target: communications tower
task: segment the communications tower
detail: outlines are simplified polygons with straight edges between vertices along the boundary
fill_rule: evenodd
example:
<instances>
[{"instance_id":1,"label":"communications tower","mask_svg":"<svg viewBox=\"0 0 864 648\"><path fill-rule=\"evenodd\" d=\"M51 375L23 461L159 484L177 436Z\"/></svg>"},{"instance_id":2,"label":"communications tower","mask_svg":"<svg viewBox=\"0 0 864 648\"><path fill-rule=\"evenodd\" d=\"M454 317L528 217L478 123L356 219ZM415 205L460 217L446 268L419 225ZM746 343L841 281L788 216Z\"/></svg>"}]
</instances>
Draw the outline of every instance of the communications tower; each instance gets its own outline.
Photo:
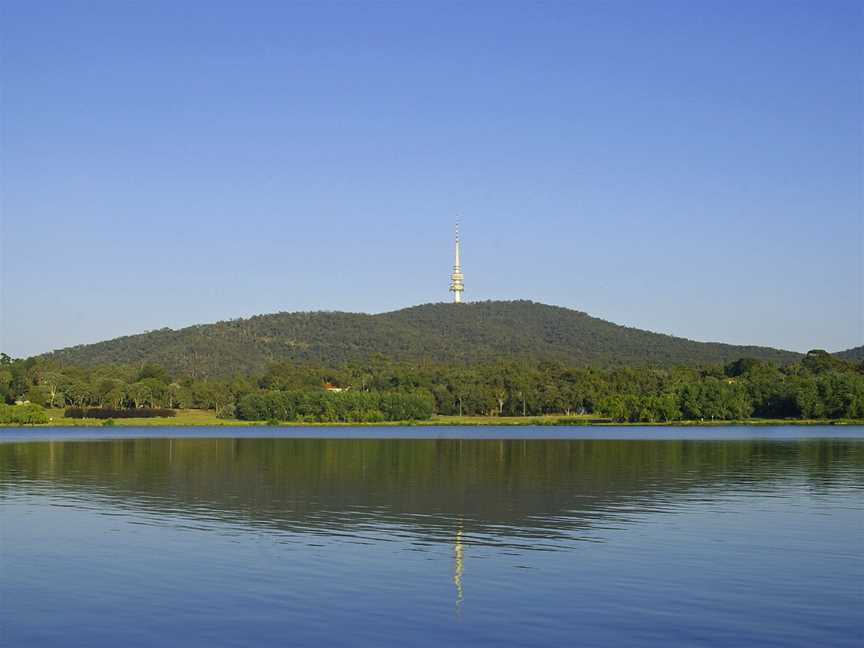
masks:
<instances>
[{"instance_id":1,"label":"communications tower","mask_svg":"<svg viewBox=\"0 0 864 648\"><path fill-rule=\"evenodd\" d=\"M450 285L449 289L453 294L453 303L461 303L462 299L462 294L464 290L464 278L461 267L461 253L460 246L459 225L457 221L456 225L455 248L455 260L452 272L450 276Z\"/></svg>"}]
</instances>

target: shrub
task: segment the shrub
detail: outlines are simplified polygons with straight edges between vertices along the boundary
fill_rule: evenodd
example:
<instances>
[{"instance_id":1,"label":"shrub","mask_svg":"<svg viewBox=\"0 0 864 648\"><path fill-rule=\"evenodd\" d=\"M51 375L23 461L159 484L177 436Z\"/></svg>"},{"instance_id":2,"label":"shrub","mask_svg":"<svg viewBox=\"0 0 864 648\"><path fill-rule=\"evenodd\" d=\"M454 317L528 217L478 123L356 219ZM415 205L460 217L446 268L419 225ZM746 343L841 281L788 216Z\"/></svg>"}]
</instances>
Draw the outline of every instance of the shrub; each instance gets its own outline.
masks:
<instances>
[{"instance_id":1,"label":"shrub","mask_svg":"<svg viewBox=\"0 0 864 648\"><path fill-rule=\"evenodd\" d=\"M172 417L176 416L176 411L171 409L155 408L120 409L106 408L92 408L70 407L65 410L64 417L77 419L84 418L109 419L114 418L143 418L166 417Z\"/></svg>"},{"instance_id":2,"label":"shrub","mask_svg":"<svg viewBox=\"0 0 864 648\"><path fill-rule=\"evenodd\" d=\"M398 393L382 394L380 408L384 415L386 420L391 421L428 419L432 417L434 410L434 401L432 395L424 392L404 393Z\"/></svg>"},{"instance_id":3,"label":"shrub","mask_svg":"<svg viewBox=\"0 0 864 648\"><path fill-rule=\"evenodd\" d=\"M49 422L49 417L42 406L31 403L22 405L0 405L0 423L7 424L44 424Z\"/></svg>"}]
</instances>

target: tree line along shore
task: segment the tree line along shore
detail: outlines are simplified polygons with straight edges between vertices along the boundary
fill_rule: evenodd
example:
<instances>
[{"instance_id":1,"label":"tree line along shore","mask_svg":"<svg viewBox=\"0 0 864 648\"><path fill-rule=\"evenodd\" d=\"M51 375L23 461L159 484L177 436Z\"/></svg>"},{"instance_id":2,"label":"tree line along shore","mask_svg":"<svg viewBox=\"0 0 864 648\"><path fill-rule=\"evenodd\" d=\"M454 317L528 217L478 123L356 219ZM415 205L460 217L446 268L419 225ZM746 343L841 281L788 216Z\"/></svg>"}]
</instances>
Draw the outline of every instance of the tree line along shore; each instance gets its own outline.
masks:
<instances>
[{"instance_id":1,"label":"tree line along shore","mask_svg":"<svg viewBox=\"0 0 864 648\"><path fill-rule=\"evenodd\" d=\"M62 365L44 358L15 359L0 354L0 425L143 424L192 425L272 423L315 424L391 424L409 422L424 424L673 424L861 422L864 418L864 364L842 360L816 349L797 361L781 365L750 358L697 368L644 366L603 369L566 366L562 363L501 361L473 366L392 362L383 358L331 368L306 363L276 362L260 375L238 375L230 379L196 379L189 376L173 376L156 364L98 366L90 368Z\"/></svg>"}]
</instances>

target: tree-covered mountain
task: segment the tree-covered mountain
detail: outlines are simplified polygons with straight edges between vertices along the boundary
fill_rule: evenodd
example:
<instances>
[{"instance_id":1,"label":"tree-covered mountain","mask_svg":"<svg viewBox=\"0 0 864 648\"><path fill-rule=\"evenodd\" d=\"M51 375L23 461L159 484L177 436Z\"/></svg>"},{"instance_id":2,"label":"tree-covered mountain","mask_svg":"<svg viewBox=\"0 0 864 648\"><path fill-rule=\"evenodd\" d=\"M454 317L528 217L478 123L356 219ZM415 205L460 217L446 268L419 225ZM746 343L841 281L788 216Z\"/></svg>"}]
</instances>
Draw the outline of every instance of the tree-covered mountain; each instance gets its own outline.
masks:
<instances>
[{"instance_id":1,"label":"tree-covered mountain","mask_svg":"<svg viewBox=\"0 0 864 648\"><path fill-rule=\"evenodd\" d=\"M864 362L864 345L852 348L833 354L837 357L848 362Z\"/></svg>"},{"instance_id":2,"label":"tree-covered mountain","mask_svg":"<svg viewBox=\"0 0 864 648\"><path fill-rule=\"evenodd\" d=\"M88 345L81 345L52 352L45 356L56 362L87 367L112 363L157 363L173 374L200 377L219 377L262 372L270 363L289 360L336 367L352 362L365 362L379 355L391 361L473 364L501 359L560 362L575 366L663 366L723 363L745 357L784 363L800 358L800 354L770 348L698 342L614 324L574 310L526 301L492 301L462 304L428 304L376 315L336 312L278 313L171 330L167 328Z\"/></svg>"}]
</instances>

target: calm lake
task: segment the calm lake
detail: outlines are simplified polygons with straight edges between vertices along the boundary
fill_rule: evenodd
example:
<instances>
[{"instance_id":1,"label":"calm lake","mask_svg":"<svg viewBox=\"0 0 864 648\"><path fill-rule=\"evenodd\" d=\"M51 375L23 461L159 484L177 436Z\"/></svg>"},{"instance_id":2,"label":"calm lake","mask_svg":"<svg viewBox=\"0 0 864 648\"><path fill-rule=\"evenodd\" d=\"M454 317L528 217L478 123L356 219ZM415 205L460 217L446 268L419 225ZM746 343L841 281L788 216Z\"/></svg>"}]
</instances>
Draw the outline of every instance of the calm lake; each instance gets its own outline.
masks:
<instances>
[{"instance_id":1,"label":"calm lake","mask_svg":"<svg viewBox=\"0 0 864 648\"><path fill-rule=\"evenodd\" d=\"M792 428L253 428L0 430L0 644L11 646L442 646L860 646L864 635L864 429L836 427Z\"/></svg>"}]
</instances>

